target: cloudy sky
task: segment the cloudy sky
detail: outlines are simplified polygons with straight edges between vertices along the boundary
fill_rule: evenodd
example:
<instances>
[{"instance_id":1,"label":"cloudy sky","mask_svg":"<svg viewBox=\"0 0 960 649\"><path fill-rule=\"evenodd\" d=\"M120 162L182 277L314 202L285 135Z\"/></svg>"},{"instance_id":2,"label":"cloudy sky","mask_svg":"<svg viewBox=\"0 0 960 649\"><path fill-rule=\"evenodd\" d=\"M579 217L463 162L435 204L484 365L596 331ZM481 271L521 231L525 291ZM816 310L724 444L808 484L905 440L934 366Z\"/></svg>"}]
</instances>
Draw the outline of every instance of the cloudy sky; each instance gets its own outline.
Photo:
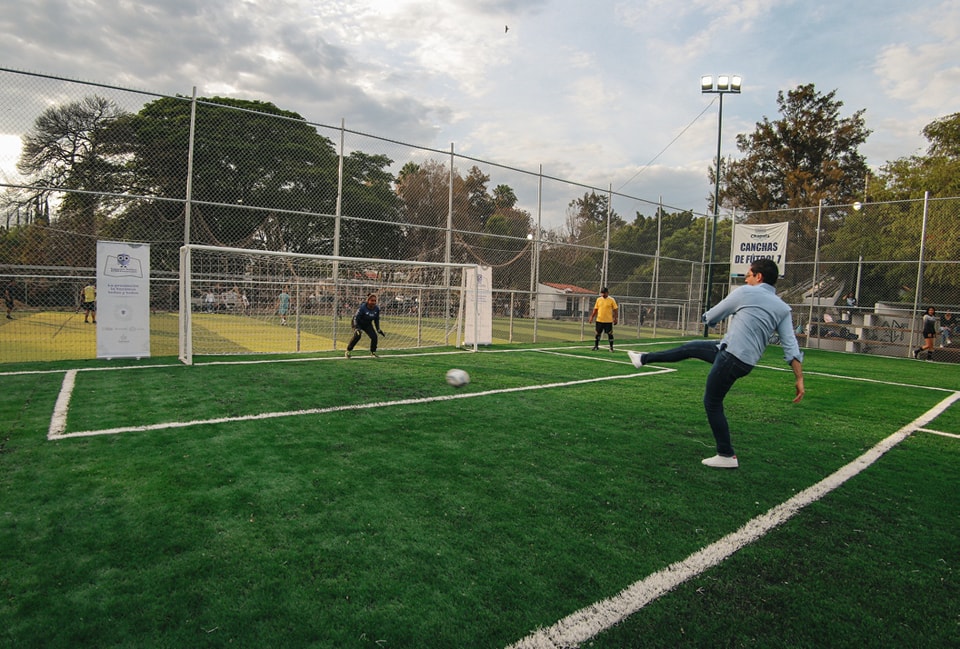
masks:
<instances>
[{"instance_id":1,"label":"cloudy sky","mask_svg":"<svg viewBox=\"0 0 960 649\"><path fill-rule=\"evenodd\" d=\"M234 97L267 100L317 123L332 124L409 143L463 154L505 165L604 188L675 207L705 213L712 190L706 171L717 152L717 96L700 94L699 81L702 74L742 74L743 94L723 98L723 154L736 156L734 135L752 131L759 120L778 118L776 94L812 82L822 92L837 91L845 117L862 108L872 134L862 150L871 166L923 151L926 143L919 131L932 120L960 110L960 2L943 0L361 0L33 0L1 13L0 67L169 94ZM0 115L0 142L18 142L19 134Z\"/></svg>"}]
</instances>

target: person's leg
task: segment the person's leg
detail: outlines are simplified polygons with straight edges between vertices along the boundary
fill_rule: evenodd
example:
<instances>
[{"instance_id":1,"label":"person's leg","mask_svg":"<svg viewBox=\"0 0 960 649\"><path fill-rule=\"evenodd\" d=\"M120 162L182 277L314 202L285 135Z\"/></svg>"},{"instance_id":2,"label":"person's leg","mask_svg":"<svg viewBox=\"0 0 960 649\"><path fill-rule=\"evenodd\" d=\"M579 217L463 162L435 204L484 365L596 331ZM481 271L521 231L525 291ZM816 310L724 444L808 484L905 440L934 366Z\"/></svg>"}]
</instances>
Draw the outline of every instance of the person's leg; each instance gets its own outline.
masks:
<instances>
[{"instance_id":1,"label":"person's leg","mask_svg":"<svg viewBox=\"0 0 960 649\"><path fill-rule=\"evenodd\" d=\"M602 332L602 327L600 323L596 321L595 328L595 344L592 350L599 350L599 344Z\"/></svg>"},{"instance_id":2,"label":"person's leg","mask_svg":"<svg viewBox=\"0 0 960 649\"><path fill-rule=\"evenodd\" d=\"M725 416L723 402L726 395L736 380L745 376L752 370L752 366L746 364L725 351L721 351L717 355L707 379L705 389L703 401L708 420L716 442L718 456L731 457L735 455L730 436L729 426Z\"/></svg>"},{"instance_id":3,"label":"person's leg","mask_svg":"<svg viewBox=\"0 0 960 649\"><path fill-rule=\"evenodd\" d=\"M370 339L370 352L375 355L378 345L378 336L372 323L364 326L364 331Z\"/></svg>"},{"instance_id":4,"label":"person's leg","mask_svg":"<svg viewBox=\"0 0 960 649\"><path fill-rule=\"evenodd\" d=\"M693 340L678 347L661 351L644 353L644 364L657 363L671 363L693 358L699 359L712 364L716 358L718 351L718 342L714 340Z\"/></svg>"},{"instance_id":5,"label":"person's leg","mask_svg":"<svg viewBox=\"0 0 960 649\"><path fill-rule=\"evenodd\" d=\"M613 326L614 325L610 324L607 333L610 352L614 351L614 339Z\"/></svg>"},{"instance_id":6,"label":"person's leg","mask_svg":"<svg viewBox=\"0 0 960 649\"><path fill-rule=\"evenodd\" d=\"M351 352L359 341L362 335L361 329L355 329L353 336L348 344L347 348L347 352Z\"/></svg>"}]
</instances>

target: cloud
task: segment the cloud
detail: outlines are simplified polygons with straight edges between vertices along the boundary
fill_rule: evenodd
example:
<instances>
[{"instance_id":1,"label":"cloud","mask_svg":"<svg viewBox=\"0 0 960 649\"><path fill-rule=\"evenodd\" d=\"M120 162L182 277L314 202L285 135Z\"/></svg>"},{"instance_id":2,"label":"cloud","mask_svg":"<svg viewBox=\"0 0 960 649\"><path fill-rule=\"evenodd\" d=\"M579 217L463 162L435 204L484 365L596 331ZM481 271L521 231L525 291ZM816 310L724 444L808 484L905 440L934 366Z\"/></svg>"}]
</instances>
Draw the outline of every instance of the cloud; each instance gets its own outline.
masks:
<instances>
[{"instance_id":1,"label":"cloud","mask_svg":"<svg viewBox=\"0 0 960 649\"><path fill-rule=\"evenodd\" d=\"M745 92L723 104L722 154L735 155L734 135L751 131L763 117L777 117L776 94L808 82L825 92L836 89L851 111L863 108L873 134L863 150L872 166L912 153L923 144L920 128L958 105L960 8L953 2L903 4L900 0L692 0L683 4L664 0L383 0L96 0L35 0L0 15L0 60L12 68L166 94L222 95L269 101L319 124L338 125L398 141L444 150L454 141L457 152L535 173L542 164L547 175L614 188L654 201L703 211L711 190L706 171L716 154L717 98L699 94L700 74L741 73ZM76 86L16 78L1 91L12 111L0 117L0 131L10 137L23 132L46 106L78 98ZM494 167L492 183L517 182L527 206L537 204L525 175ZM150 97L111 91L131 111ZM409 154L409 147L382 146L398 159ZM565 200L570 190L552 183Z\"/></svg>"}]
</instances>

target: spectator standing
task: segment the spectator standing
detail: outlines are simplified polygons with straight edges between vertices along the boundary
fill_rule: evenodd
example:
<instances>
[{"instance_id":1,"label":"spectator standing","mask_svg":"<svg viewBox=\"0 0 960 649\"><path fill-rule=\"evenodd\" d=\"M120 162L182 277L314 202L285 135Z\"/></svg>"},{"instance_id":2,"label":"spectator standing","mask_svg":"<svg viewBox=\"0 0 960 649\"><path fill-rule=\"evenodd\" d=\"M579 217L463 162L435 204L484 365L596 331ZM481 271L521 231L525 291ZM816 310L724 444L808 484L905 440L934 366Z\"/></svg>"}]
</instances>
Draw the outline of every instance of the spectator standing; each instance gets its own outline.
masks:
<instances>
[{"instance_id":1,"label":"spectator standing","mask_svg":"<svg viewBox=\"0 0 960 649\"><path fill-rule=\"evenodd\" d=\"M278 297L276 311L279 316L281 321L280 324L284 327L287 323L287 316L290 308L291 296L289 292L289 287L285 286L282 290Z\"/></svg>"},{"instance_id":2,"label":"spectator standing","mask_svg":"<svg viewBox=\"0 0 960 649\"><path fill-rule=\"evenodd\" d=\"M15 283L12 278L4 287L4 299L6 310L6 319L13 319L12 315L11 315L15 305L14 300Z\"/></svg>"},{"instance_id":3,"label":"spectator standing","mask_svg":"<svg viewBox=\"0 0 960 649\"><path fill-rule=\"evenodd\" d=\"M90 282L81 289L80 295L81 307L85 313L84 323L89 323L92 314L92 323L96 325L96 287L94 282Z\"/></svg>"},{"instance_id":4,"label":"spectator standing","mask_svg":"<svg viewBox=\"0 0 960 649\"><path fill-rule=\"evenodd\" d=\"M931 306L927 308L922 320L922 334L924 341L921 347L914 351L914 357L918 359L921 352L926 351L926 360L932 360L934 347L934 343L936 336L936 327L938 323L935 308Z\"/></svg>"}]
</instances>

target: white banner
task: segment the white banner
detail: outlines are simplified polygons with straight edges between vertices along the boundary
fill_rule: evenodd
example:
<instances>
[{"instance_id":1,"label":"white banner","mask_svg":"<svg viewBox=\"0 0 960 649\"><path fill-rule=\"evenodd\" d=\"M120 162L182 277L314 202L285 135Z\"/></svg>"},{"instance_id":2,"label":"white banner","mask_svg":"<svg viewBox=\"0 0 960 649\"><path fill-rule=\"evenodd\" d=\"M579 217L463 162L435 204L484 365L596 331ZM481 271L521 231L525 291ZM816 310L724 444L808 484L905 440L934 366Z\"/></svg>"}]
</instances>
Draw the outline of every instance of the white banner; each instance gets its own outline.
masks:
<instances>
[{"instance_id":1,"label":"white banner","mask_svg":"<svg viewBox=\"0 0 960 649\"><path fill-rule=\"evenodd\" d=\"M150 357L150 307L149 296L150 250L149 244L105 241L97 241L97 358Z\"/></svg>"},{"instance_id":2,"label":"white banner","mask_svg":"<svg viewBox=\"0 0 960 649\"><path fill-rule=\"evenodd\" d=\"M492 345L492 268L487 266L481 266L478 273L473 267L465 270L466 281L464 317L465 315L464 345Z\"/></svg>"},{"instance_id":3,"label":"white banner","mask_svg":"<svg viewBox=\"0 0 960 649\"><path fill-rule=\"evenodd\" d=\"M789 222L769 224L734 224L731 256L730 273L731 277L743 277L749 269L751 263L757 259L768 258L773 260L778 266L782 278L784 273Z\"/></svg>"}]
</instances>

